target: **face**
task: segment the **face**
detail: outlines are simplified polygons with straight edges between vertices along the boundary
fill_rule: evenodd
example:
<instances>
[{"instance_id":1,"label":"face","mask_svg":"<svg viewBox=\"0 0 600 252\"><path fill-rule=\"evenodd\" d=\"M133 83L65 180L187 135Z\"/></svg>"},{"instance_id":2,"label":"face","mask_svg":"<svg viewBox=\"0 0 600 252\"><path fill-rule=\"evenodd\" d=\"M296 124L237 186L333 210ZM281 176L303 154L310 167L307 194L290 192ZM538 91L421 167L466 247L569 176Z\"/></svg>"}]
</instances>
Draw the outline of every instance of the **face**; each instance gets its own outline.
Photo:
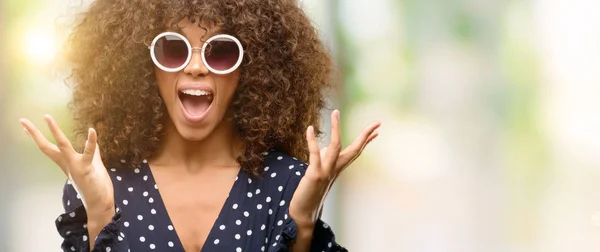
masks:
<instances>
[{"instance_id":1,"label":"face","mask_svg":"<svg viewBox=\"0 0 600 252\"><path fill-rule=\"evenodd\" d=\"M218 74L211 72L202 59L201 50L194 49L188 64L179 70L174 72L166 71L155 65L155 72L160 94L164 102L171 121L171 124L184 139L191 141L198 141L204 139L217 128L223 125L228 112L228 108L238 84L239 78L239 68L227 74ZM202 48L204 43L211 37L218 34L218 29L209 29L209 33L204 29L186 19L179 22L180 30L174 31L184 36L189 42L192 48ZM212 65L211 60L207 58L207 62Z\"/></svg>"}]
</instances>

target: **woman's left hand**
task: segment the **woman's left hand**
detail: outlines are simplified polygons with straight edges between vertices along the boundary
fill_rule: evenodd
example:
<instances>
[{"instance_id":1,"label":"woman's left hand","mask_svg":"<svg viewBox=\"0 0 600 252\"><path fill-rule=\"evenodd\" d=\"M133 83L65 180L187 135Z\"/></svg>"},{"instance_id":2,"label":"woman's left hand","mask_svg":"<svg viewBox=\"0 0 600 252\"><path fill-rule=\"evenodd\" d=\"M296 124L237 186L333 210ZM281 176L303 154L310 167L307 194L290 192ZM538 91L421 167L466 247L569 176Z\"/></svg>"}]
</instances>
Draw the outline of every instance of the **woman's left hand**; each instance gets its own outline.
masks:
<instances>
[{"instance_id":1,"label":"woman's left hand","mask_svg":"<svg viewBox=\"0 0 600 252\"><path fill-rule=\"evenodd\" d=\"M305 175L301 180L292 198L289 208L290 217L296 222L299 228L306 227L313 227L319 217L320 217L324 201L331 187L342 171L358 157L369 142L379 135L376 130L380 125L379 121L372 123L366 127L357 139L349 146L342 151L341 137L339 115L339 111L335 110L331 115L331 123L332 127L330 144L326 147L320 150L315 136L313 127L309 125L306 135L310 154L308 167Z\"/></svg>"}]
</instances>

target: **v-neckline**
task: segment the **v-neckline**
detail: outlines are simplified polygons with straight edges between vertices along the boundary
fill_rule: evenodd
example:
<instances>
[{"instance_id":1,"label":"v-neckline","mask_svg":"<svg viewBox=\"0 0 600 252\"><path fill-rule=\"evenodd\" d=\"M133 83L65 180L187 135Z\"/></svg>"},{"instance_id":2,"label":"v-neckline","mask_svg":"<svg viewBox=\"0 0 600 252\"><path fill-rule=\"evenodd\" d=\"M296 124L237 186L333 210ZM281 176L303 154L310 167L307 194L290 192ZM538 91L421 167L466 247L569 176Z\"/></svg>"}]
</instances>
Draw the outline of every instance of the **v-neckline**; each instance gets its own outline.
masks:
<instances>
[{"instance_id":1,"label":"v-neckline","mask_svg":"<svg viewBox=\"0 0 600 252\"><path fill-rule=\"evenodd\" d=\"M162 197L159 187L155 179L149 163L145 163L145 168L147 171L150 184L154 184L154 186L157 192L156 195L157 198L156 201L161 209L166 215L166 224L172 226L173 228L174 235L176 239L176 244L185 252L184 247L176 228L173 223ZM208 247L206 245L209 240L213 235L217 224L220 220L226 207L231 204L231 196L235 191L238 187L238 181L242 180L240 178L243 173L243 169L240 167L238 171L234 181L230 189L226 199L220 209L217 217L213 223L199 252L207 252L203 250Z\"/></svg>"}]
</instances>

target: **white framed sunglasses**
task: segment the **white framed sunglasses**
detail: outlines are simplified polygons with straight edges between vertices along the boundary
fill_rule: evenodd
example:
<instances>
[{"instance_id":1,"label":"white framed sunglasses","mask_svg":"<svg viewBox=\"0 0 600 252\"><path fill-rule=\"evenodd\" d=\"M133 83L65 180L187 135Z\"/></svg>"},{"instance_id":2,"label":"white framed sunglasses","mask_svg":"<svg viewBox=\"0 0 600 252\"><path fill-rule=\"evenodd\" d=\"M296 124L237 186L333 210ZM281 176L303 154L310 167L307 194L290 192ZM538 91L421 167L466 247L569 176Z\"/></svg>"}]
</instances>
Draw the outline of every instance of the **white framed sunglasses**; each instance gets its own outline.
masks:
<instances>
[{"instance_id":1,"label":"white framed sunglasses","mask_svg":"<svg viewBox=\"0 0 600 252\"><path fill-rule=\"evenodd\" d=\"M233 36L225 34L218 34L211 37L203 44L202 48L192 47L189 41L181 34L174 32L163 32L155 37L152 43L148 48L150 51L151 57L155 65L164 71L171 72L176 72L181 70L189 64L193 50L200 50L202 61L209 71L216 74L227 74L232 72L240 66L243 58L243 48L239 40Z\"/></svg>"}]
</instances>

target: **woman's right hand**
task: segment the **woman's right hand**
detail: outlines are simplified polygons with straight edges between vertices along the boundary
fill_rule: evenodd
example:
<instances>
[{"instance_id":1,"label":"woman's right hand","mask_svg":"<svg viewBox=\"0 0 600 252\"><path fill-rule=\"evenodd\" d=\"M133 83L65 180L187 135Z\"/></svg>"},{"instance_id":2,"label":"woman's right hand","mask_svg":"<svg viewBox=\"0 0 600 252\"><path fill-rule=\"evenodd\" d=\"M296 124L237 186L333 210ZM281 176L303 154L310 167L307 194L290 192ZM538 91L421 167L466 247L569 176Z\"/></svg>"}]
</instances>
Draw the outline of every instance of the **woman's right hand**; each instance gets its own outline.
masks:
<instances>
[{"instance_id":1,"label":"woman's right hand","mask_svg":"<svg viewBox=\"0 0 600 252\"><path fill-rule=\"evenodd\" d=\"M49 115L45 115L45 120L49 127L56 141L56 145L47 140L43 134L38 130L32 122L27 119L19 119L25 131L34 141L40 150L60 167L63 172L71 181L76 190L79 194L86 210L88 221L88 226L93 225L102 227L107 224L115 213L114 193L113 184L103 163L100 154L99 147L97 143L97 134L95 130L91 128L88 131L88 136L83 153L79 153L75 151L70 142L53 118Z\"/></svg>"}]
</instances>

